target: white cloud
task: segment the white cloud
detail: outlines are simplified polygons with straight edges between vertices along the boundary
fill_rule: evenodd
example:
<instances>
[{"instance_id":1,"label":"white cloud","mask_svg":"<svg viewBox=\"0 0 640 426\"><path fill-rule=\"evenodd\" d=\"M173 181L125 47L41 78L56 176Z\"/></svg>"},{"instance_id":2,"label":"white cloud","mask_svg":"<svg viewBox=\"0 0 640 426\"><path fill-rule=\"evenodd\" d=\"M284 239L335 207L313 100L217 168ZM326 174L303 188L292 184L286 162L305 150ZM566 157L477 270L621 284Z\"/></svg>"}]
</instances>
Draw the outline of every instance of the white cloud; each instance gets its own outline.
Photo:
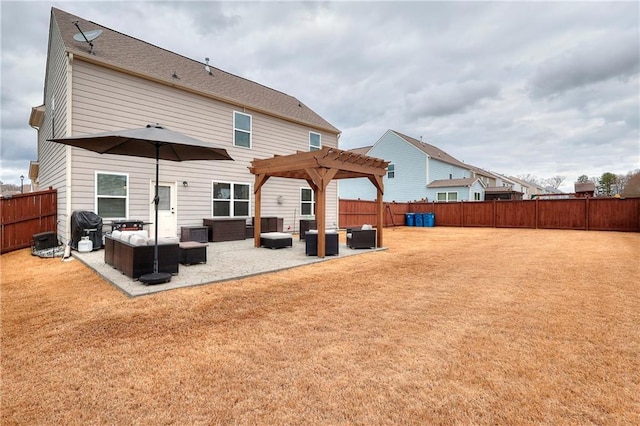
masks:
<instances>
[{"instance_id":1,"label":"white cloud","mask_svg":"<svg viewBox=\"0 0 640 426\"><path fill-rule=\"evenodd\" d=\"M560 3L452 2L117 2L68 2L52 3L59 8L196 60L211 59L211 64L299 98L342 131L340 147L349 148L373 144L389 128L429 141L464 161L491 170L511 175L532 174L541 178L562 174L571 182L581 174L623 173L640 167L640 92L639 63L640 5L632 2L564 2ZM27 125L30 108L41 103L51 4L42 2L1 2L2 70L2 180L15 183L21 166L26 174L29 159L36 159L36 132Z\"/></svg>"}]
</instances>

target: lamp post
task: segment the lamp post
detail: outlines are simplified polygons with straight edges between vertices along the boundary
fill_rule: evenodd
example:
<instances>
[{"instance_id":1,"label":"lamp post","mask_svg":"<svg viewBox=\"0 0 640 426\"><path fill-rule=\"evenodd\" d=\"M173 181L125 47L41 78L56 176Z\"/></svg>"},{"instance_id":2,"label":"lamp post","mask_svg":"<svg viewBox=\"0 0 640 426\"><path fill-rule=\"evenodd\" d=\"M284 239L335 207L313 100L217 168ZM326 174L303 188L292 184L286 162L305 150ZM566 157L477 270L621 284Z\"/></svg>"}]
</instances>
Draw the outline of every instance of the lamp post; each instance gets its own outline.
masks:
<instances>
[{"instance_id":1,"label":"lamp post","mask_svg":"<svg viewBox=\"0 0 640 426\"><path fill-rule=\"evenodd\" d=\"M20 176L21 182L21 193L25 192L23 191L24 187L23 189L23 184L24 176L22 175Z\"/></svg>"}]
</instances>

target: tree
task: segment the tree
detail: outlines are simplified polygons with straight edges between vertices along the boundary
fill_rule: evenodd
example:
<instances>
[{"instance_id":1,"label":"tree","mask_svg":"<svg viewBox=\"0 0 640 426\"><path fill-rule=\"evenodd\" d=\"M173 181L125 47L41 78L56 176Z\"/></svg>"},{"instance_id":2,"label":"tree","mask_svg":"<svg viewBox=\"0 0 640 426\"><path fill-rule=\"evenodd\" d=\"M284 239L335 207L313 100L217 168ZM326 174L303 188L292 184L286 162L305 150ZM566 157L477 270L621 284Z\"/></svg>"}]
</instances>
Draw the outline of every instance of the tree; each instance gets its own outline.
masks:
<instances>
[{"instance_id":1,"label":"tree","mask_svg":"<svg viewBox=\"0 0 640 426\"><path fill-rule=\"evenodd\" d=\"M582 175L577 178L577 183L585 183L589 182L590 179L589 178L587 175Z\"/></svg>"},{"instance_id":2,"label":"tree","mask_svg":"<svg viewBox=\"0 0 640 426\"><path fill-rule=\"evenodd\" d=\"M544 183L549 186L555 189L558 189L566 178L566 176L563 176L558 175L554 176L544 180Z\"/></svg>"},{"instance_id":3,"label":"tree","mask_svg":"<svg viewBox=\"0 0 640 426\"><path fill-rule=\"evenodd\" d=\"M539 185L541 184L541 180L536 177L535 175L527 174L520 174L522 175L517 175L516 177L521 180L535 185Z\"/></svg>"},{"instance_id":4,"label":"tree","mask_svg":"<svg viewBox=\"0 0 640 426\"><path fill-rule=\"evenodd\" d=\"M640 197L640 169L636 169L634 172L630 171L626 176L626 180L624 188L621 190L620 194L625 197Z\"/></svg>"},{"instance_id":5,"label":"tree","mask_svg":"<svg viewBox=\"0 0 640 426\"><path fill-rule=\"evenodd\" d=\"M599 196L605 196L609 197L615 195L616 191L617 176L614 174L609 172L605 172L599 179L599 183L597 187Z\"/></svg>"}]
</instances>

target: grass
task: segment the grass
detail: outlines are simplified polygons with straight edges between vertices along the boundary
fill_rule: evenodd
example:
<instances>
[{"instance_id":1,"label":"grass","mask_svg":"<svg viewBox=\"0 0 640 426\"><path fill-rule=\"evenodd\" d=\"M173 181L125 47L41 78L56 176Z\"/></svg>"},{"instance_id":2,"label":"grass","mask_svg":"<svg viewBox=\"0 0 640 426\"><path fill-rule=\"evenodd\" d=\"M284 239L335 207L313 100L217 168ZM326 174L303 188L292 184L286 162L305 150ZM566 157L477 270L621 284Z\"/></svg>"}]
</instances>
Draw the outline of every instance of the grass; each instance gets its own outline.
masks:
<instances>
[{"instance_id":1,"label":"grass","mask_svg":"<svg viewBox=\"0 0 640 426\"><path fill-rule=\"evenodd\" d=\"M340 259L226 283L175 290L130 300L80 263L34 258L25 250L1 256L2 357L2 424L505 424L640 424L640 233L444 228L388 228L385 233L386 251Z\"/></svg>"}]
</instances>

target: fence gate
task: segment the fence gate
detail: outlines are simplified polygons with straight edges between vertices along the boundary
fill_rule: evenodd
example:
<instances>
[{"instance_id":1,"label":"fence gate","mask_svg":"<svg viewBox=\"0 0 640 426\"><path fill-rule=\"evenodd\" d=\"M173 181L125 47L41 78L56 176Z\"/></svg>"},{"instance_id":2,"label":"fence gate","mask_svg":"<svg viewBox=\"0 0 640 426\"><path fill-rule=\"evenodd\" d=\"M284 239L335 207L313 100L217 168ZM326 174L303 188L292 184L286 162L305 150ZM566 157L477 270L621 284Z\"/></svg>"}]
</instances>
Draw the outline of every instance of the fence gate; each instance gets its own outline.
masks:
<instances>
[{"instance_id":1,"label":"fence gate","mask_svg":"<svg viewBox=\"0 0 640 426\"><path fill-rule=\"evenodd\" d=\"M14 195L0 199L0 217L1 239L0 254L32 246L33 242L33 235L43 232L53 232L57 234L57 189L48 189L50 190Z\"/></svg>"}]
</instances>

